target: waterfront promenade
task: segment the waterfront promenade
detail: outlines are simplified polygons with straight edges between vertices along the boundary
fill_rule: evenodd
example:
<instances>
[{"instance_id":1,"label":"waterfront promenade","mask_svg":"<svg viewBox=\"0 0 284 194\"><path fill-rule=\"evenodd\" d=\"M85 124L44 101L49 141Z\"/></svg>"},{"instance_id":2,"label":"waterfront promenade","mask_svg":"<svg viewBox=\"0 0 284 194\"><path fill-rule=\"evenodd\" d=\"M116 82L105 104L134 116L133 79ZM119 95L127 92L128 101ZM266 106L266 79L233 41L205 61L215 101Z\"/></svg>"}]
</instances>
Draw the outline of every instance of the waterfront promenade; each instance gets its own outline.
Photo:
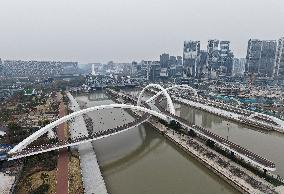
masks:
<instances>
[{"instance_id":1,"label":"waterfront promenade","mask_svg":"<svg viewBox=\"0 0 284 194\"><path fill-rule=\"evenodd\" d=\"M67 148L63 148L59 150L59 152L57 166L57 177L56 193L59 194L68 194L68 150ZM65 131L65 123L63 123L58 126L57 133L58 139L62 141L66 140ZM62 100L62 98L61 94L58 93L57 96L58 94L60 102L59 109L59 116L60 118L64 116L65 116L65 106Z\"/></svg>"},{"instance_id":2,"label":"waterfront promenade","mask_svg":"<svg viewBox=\"0 0 284 194\"><path fill-rule=\"evenodd\" d=\"M284 122L277 118L273 117L273 119L269 116L254 112L253 111L243 110L241 108L231 107L233 106L223 104L218 102L210 101L205 99L191 98L187 98L173 95L173 100L186 105L191 106L198 109L203 110L208 112L225 118L231 120L250 126L269 131L274 131L272 130L282 133L284 133Z\"/></svg>"},{"instance_id":3,"label":"waterfront promenade","mask_svg":"<svg viewBox=\"0 0 284 194\"><path fill-rule=\"evenodd\" d=\"M90 142L78 145L78 149L80 158L80 163L85 194L107 194L107 191L103 177L102 177L97 158L96 154L94 150L91 142ZM83 116L79 116L74 119L74 120L75 121L70 124L71 139L76 139L79 137L84 136L82 135L88 136L88 132L85 121L84 122ZM76 111L80 110L80 108L77 102L72 95L68 92L67 95L70 101L70 106L71 110Z\"/></svg>"},{"instance_id":4,"label":"waterfront promenade","mask_svg":"<svg viewBox=\"0 0 284 194\"><path fill-rule=\"evenodd\" d=\"M274 190L273 186L251 172L245 169L226 158L215 151L205 146L201 143L193 138L177 133L158 122L154 119L150 119L149 123L153 126L159 131L168 139L173 142L186 152L189 154L226 181L241 192L244 193L253 193L257 194L264 193L269 193L274 194L279 193Z\"/></svg>"}]
</instances>

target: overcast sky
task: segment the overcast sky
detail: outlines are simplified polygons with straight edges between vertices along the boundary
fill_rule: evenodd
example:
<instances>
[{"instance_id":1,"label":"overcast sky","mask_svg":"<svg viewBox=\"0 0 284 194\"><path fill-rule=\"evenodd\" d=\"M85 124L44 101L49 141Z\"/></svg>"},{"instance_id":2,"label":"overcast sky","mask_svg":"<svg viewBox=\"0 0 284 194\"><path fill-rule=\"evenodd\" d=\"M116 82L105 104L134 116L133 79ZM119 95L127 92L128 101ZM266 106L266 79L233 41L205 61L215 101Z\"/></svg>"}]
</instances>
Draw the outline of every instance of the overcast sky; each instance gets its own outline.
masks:
<instances>
[{"instance_id":1,"label":"overcast sky","mask_svg":"<svg viewBox=\"0 0 284 194\"><path fill-rule=\"evenodd\" d=\"M208 39L231 40L231 48L237 57L245 57L248 38L277 39L284 35L284 0L278 0L0 0L0 58L4 59L43 60L60 60L77 61L81 63L92 62L106 62L110 60L122 62L130 62L134 60L157 60L162 52L167 52L173 55L182 55L183 40L201 40L201 47L205 49Z\"/></svg>"}]
</instances>

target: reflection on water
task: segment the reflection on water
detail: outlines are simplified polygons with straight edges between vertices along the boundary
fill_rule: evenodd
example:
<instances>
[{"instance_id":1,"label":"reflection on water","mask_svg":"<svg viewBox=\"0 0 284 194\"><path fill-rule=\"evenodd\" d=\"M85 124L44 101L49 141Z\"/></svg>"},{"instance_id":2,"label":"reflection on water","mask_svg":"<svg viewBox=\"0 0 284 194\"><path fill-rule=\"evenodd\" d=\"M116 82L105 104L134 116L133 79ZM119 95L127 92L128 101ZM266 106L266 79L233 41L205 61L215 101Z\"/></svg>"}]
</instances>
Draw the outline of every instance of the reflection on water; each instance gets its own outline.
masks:
<instances>
[{"instance_id":1,"label":"reflection on water","mask_svg":"<svg viewBox=\"0 0 284 194\"><path fill-rule=\"evenodd\" d=\"M284 150L283 152L284 144L284 135L276 132L268 132L255 129L251 128L247 126L232 122L217 116L185 105L180 105L179 112L180 116L205 128L212 131L217 134L234 142L262 156L275 162L277 169L275 173L280 175L280 176L284 177Z\"/></svg>"},{"instance_id":2,"label":"reflection on water","mask_svg":"<svg viewBox=\"0 0 284 194\"><path fill-rule=\"evenodd\" d=\"M118 135L95 141L93 143L109 193L120 193L124 194L133 193L171 193L202 193L206 194L211 193L238 193L232 187L191 158L177 147L155 131L152 127L147 124L143 124L138 127ZM115 109L113 110L106 110L88 114L93 119L94 125L94 130L105 127L112 127L121 123L123 119L131 122L133 118L123 110ZM84 96L78 96L77 100L88 107L104 104L114 103L109 100L103 101L89 100L96 99L96 95L102 100L102 95L91 94L92 97ZM105 123L105 125L100 125L100 121Z\"/></svg>"}]
</instances>

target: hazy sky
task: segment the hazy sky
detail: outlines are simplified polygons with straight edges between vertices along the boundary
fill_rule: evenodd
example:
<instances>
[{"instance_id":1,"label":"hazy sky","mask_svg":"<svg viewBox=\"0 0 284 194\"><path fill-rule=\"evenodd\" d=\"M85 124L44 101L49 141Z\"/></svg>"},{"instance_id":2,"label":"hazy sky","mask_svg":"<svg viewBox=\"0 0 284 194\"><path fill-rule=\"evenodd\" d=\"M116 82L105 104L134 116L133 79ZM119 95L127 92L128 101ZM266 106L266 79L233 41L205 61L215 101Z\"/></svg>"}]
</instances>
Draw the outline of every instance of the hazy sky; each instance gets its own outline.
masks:
<instances>
[{"instance_id":1,"label":"hazy sky","mask_svg":"<svg viewBox=\"0 0 284 194\"><path fill-rule=\"evenodd\" d=\"M125 62L144 59L149 60L157 60L162 52L168 52L172 55L182 55L183 40L201 40L201 48L206 48L207 40L214 38L231 41L231 48L237 57L245 57L248 38L277 39L284 35L284 0L278 0L0 0L0 59L10 59L63 60L84 62L105 62L111 60Z\"/></svg>"}]
</instances>

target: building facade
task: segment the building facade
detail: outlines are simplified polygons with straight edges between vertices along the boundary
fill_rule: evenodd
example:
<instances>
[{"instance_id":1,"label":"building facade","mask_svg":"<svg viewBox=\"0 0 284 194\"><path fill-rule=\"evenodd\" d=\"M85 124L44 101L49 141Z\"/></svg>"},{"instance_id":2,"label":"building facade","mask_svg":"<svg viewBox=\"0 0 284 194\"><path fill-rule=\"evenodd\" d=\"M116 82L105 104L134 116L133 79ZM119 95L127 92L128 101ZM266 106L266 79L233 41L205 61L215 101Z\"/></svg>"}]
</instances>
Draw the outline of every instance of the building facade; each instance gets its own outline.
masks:
<instances>
[{"instance_id":1,"label":"building facade","mask_svg":"<svg viewBox=\"0 0 284 194\"><path fill-rule=\"evenodd\" d=\"M227 75L232 75L233 65L233 54L230 49L230 41L220 41L220 66L222 69L222 71L220 73Z\"/></svg>"},{"instance_id":2,"label":"building facade","mask_svg":"<svg viewBox=\"0 0 284 194\"><path fill-rule=\"evenodd\" d=\"M275 67L274 76L275 78L280 80L284 80L284 37L283 37L279 39L278 42L277 50L276 54Z\"/></svg>"},{"instance_id":3,"label":"building facade","mask_svg":"<svg viewBox=\"0 0 284 194\"><path fill-rule=\"evenodd\" d=\"M258 71L259 76L264 77L272 77L275 66L275 58L276 54L277 42L274 40L269 40L267 41L262 41L261 58L260 57L259 69L259 73Z\"/></svg>"},{"instance_id":4,"label":"building facade","mask_svg":"<svg viewBox=\"0 0 284 194\"><path fill-rule=\"evenodd\" d=\"M246 59L244 58L234 58L233 61L233 66L232 75L235 76L243 76L245 71L245 65Z\"/></svg>"},{"instance_id":5,"label":"building facade","mask_svg":"<svg viewBox=\"0 0 284 194\"><path fill-rule=\"evenodd\" d=\"M247 54L246 59L246 65L245 70L246 74L254 74L258 76L265 77L272 77L275 70L275 62L276 50L277 44L275 40L268 40L250 39L248 42Z\"/></svg>"},{"instance_id":6,"label":"building facade","mask_svg":"<svg viewBox=\"0 0 284 194\"><path fill-rule=\"evenodd\" d=\"M185 70L186 75L189 77L195 77L197 72L197 66L200 54L200 41L184 41L183 56L183 66Z\"/></svg>"},{"instance_id":7,"label":"building facade","mask_svg":"<svg viewBox=\"0 0 284 194\"><path fill-rule=\"evenodd\" d=\"M219 44L219 40L213 39L215 40L208 40L207 50L208 56L208 69L210 75L211 71L218 71L216 70L220 68L220 55Z\"/></svg>"},{"instance_id":8,"label":"building facade","mask_svg":"<svg viewBox=\"0 0 284 194\"><path fill-rule=\"evenodd\" d=\"M247 52L246 59L246 63L245 72L248 74L257 74L259 69L259 65L261 56L261 53L262 41L257 39L250 39L248 42Z\"/></svg>"},{"instance_id":9,"label":"building facade","mask_svg":"<svg viewBox=\"0 0 284 194\"><path fill-rule=\"evenodd\" d=\"M169 54L165 53L164 52L161 56L160 54L160 64L162 68L168 68L169 64L169 60L170 60Z\"/></svg>"}]
</instances>

